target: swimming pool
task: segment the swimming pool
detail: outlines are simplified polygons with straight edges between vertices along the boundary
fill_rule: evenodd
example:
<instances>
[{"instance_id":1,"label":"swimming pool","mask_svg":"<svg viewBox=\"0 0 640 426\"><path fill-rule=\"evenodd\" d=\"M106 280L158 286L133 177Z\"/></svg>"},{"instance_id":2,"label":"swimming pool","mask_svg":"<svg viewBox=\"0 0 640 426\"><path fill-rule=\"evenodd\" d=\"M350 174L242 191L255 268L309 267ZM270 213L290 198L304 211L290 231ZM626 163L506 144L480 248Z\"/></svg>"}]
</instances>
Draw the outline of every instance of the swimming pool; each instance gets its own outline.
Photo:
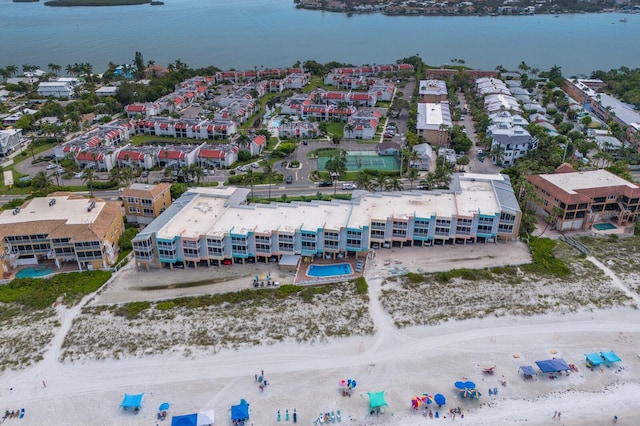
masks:
<instances>
[{"instance_id":1,"label":"swimming pool","mask_svg":"<svg viewBox=\"0 0 640 426\"><path fill-rule=\"evenodd\" d=\"M273 118L271 121L271 126L274 127L279 127L281 122L280 123L280 119Z\"/></svg>"},{"instance_id":2,"label":"swimming pool","mask_svg":"<svg viewBox=\"0 0 640 426\"><path fill-rule=\"evenodd\" d=\"M324 277L344 275L349 275L353 274L353 270L350 264L346 263L340 263L342 264L324 265L311 265L308 267L307 274L308 276L319 277Z\"/></svg>"},{"instance_id":3,"label":"swimming pool","mask_svg":"<svg viewBox=\"0 0 640 426\"><path fill-rule=\"evenodd\" d=\"M601 231L617 229L617 227L610 223L606 222L604 223L598 223L593 225L593 229L594 228Z\"/></svg>"},{"instance_id":4,"label":"swimming pool","mask_svg":"<svg viewBox=\"0 0 640 426\"><path fill-rule=\"evenodd\" d=\"M16 273L16 278L33 278L45 276L53 273L53 269L45 266L39 267L32 267L26 268L21 270Z\"/></svg>"}]
</instances>

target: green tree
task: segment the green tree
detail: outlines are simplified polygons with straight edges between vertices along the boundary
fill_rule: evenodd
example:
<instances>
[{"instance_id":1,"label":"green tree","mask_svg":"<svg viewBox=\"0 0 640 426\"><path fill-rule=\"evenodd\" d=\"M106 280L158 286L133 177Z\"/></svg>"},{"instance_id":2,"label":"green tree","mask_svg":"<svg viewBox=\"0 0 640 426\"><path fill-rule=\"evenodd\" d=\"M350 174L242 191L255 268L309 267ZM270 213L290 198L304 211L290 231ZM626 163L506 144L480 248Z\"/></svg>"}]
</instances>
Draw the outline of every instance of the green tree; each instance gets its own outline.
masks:
<instances>
[{"instance_id":1,"label":"green tree","mask_svg":"<svg viewBox=\"0 0 640 426\"><path fill-rule=\"evenodd\" d=\"M334 184L334 196L336 195L337 183L338 179L346 172L347 168L346 151L342 150L337 156L332 156L327 162L325 166L326 170L330 173L331 178Z\"/></svg>"},{"instance_id":2,"label":"green tree","mask_svg":"<svg viewBox=\"0 0 640 426\"><path fill-rule=\"evenodd\" d=\"M86 183L90 190L90 195L92 199L93 197L93 183L95 179L95 173L93 169L89 167L86 167L83 171L82 178L81 178L83 183Z\"/></svg>"},{"instance_id":3,"label":"green tree","mask_svg":"<svg viewBox=\"0 0 640 426\"><path fill-rule=\"evenodd\" d=\"M407 180L409 181L410 185L410 193L412 190L413 186L413 182L417 180L419 176L419 171L414 167L410 167L407 174Z\"/></svg>"},{"instance_id":4,"label":"green tree","mask_svg":"<svg viewBox=\"0 0 640 426\"><path fill-rule=\"evenodd\" d=\"M33 120L31 116L26 114L20 117L15 123L15 127L21 129L26 132L27 131L31 130L32 124L33 124Z\"/></svg>"},{"instance_id":5,"label":"green tree","mask_svg":"<svg viewBox=\"0 0 640 426\"><path fill-rule=\"evenodd\" d=\"M52 185L52 176L48 175L45 170L40 171L32 178L31 183L32 188L36 191L42 192L46 194L48 193Z\"/></svg>"}]
</instances>

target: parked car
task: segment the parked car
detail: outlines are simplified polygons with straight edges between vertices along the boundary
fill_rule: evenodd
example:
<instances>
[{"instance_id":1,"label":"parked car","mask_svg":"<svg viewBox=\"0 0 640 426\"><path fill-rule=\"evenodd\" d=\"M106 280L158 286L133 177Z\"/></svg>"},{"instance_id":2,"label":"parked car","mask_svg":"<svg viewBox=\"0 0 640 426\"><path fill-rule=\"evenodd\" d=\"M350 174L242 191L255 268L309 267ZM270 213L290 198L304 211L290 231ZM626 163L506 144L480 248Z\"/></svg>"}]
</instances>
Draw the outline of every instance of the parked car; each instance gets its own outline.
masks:
<instances>
[{"instance_id":1,"label":"parked car","mask_svg":"<svg viewBox=\"0 0 640 426\"><path fill-rule=\"evenodd\" d=\"M291 184L293 182L293 178L292 175L287 175L286 180L285 179L286 184Z\"/></svg>"},{"instance_id":2,"label":"parked car","mask_svg":"<svg viewBox=\"0 0 640 426\"><path fill-rule=\"evenodd\" d=\"M383 137L389 139L394 138L395 135L391 133L385 132L383 135Z\"/></svg>"},{"instance_id":3,"label":"parked car","mask_svg":"<svg viewBox=\"0 0 640 426\"><path fill-rule=\"evenodd\" d=\"M236 169L241 172L246 172L247 170L248 169L244 166L241 166Z\"/></svg>"},{"instance_id":4,"label":"parked car","mask_svg":"<svg viewBox=\"0 0 640 426\"><path fill-rule=\"evenodd\" d=\"M333 183L330 181L323 181L318 184L318 187L329 187L333 186Z\"/></svg>"},{"instance_id":5,"label":"parked car","mask_svg":"<svg viewBox=\"0 0 640 426\"><path fill-rule=\"evenodd\" d=\"M255 169L261 168L260 167L260 165L256 162L255 162L251 164L251 167Z\"/></svg>"},{"instance_id":6,"label":"parked car","mask_svg":"<svg viewBox=\"0 0 640 426\"><path fill-rule=\"evenodd\" d=\"M147 170L143 170L145 171L142 171L141 176L143 178L145 178L149 176L149 172Z\"/></svg>"},{"instance_id":7,"label":"parked car","mask_svg":"<svg viewBox=\"0 0 640 426\"><path fill-rule=\"evenodd\" d=\"M51 163L46 166L46 170L50 170L55 169L59 166L58 165Z\"/></svg>"},{"instance_id":8,"label":"parked car","mask_svg":"<svg viewBox=\"0 0 640 426\"><path fill-rule=\"evenodd\" d=\"M77 172L79 173L75 173L74 178L77 179L81 179L83 177L84 173L82 172Z\"/></svg>"},{"instance_id":9,"label":"parked car","mask_svg":"<svg viewBox=\"0 0 640 426\"><path fill-rule=\"evenodd\" d=\"M345 183L342 185L342 189L345 190L355 190L357 188L355 184L351 183Z\"/></svg>"}]
</instances>

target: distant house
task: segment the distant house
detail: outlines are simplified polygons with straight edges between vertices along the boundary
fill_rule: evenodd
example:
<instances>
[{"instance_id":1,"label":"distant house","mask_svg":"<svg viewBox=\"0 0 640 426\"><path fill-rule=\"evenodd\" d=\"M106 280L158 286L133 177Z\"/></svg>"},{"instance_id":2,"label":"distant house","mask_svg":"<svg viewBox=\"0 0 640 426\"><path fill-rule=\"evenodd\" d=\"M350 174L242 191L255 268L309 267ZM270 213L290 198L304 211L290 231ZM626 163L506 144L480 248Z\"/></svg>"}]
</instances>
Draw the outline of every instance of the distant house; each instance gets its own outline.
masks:
<instances>
[{"instance_id":1,"label":"distant house","mask_svg":"<svg viewBox=\"0 0 640 426\"><path fill-rule=\"evenodd\" d=\"M119 167L129 167L145 169L151 169L156 164L157 160L156 149L153 147L144 146L146 147L127 147L119 151L117 158Z\"/></svg>"},{"instance_id":2,"label":"distant house","mask_svg":"<svg viewBox=\"0 0 640 426\"><path fill-rule=\"evenodd\" d=\"M148 67L144 69L144 76L145 78L160 77L164 76L169 73L168 69L160 65L155 64L153 65Z\"/></svg>"},{"instance_id":3,"label":"distant house","mask_svg":"<svg viewBox=\"0 0 640 426\"><path fill-rule=\"evenodd\" d=\"M385 156L395 156L399 155L401 148L400 144L393 142L389 141L385 141L378 144L376 150L378 155Z\"/></svg>"},{"instance_id":4,"label":"distant house","mask_svg":"<svg viewBox=\"0 0 640 426\"><path fill-rule=\"evenodd\" d=\"M198 153L198 160L201 167L207 169L230 168L233 163L237 161L239 149L237 146L230 144L224 144L208 145L210 144L202 146Z\"/></svg>"},{"instance_id":5,"label":"distant house","mask_svg":"<svg viewBox=\"0 0 640 426\"><path fill-rule=\"evenodd\" d=\"M252 157L259 156L263 152L266 147L267 138L263 135L255 135L252 139L249 147L249 151Z\"/></svg>"},{"instance_id":6,"label":"distant house","mask_svg":"<svg viewBox=\"0 0 640 426\"><path fill-rule=\"evenodd\" d=\"M343 133L345 138L366 139L373 139L375 135L380 119L380 113L374 110L358 110L356 114L352 115L344 127Z\"/></svg>"},{"instance_id":7,"label":"distant house","mask_svg":"<svg viewBox=\"0 0 640 426\"><path fill-rule=\"evenodd\" d=\"M118 88L117 86L103 86L96 90L95 92L98 97L112 97L116 95Z\"/></svg>"},{"instance_id":8,"label":"distant house","mask_svg":"<svg viewBox=\"0 0 640 426\"><path fill-rule=\"evenodd\" d=\"M14 151L16 147L20 146L20 141L21 129L7 129L5 130L0 130L0 156L4 157Z\"/></svg>"},{"instance_id":9,"label":"distant house","mask_svg":"<svg viewBox=\"0 0 640 426\"><path fill-rule=\"evenodd\" d=\"M149 224L151 222L171 205L171 196L170 192L171 184L167 183L160 183L156 185L151 185L139 183L134 183L125 188L121 194L123 201L126 216L129 223Z\"/></svg>"},{"instance_id":10,"label":"distant house","mask_svg":"<svg viewBox=\"0 0 640 426\"><path fill-rule=\"evenodd\" d=\"M419 94L422 98L422 102L427 103L439 103L447 100L448 93L445 81L441 80L420 80L419 87Z\"/></svg>"},{"instance_id":11,"label":"distant house","mask_svg":"<svg viewBox=\"0 0 640 426\"><path fill-rule=\"evenodd\" d=\"M51 82L43 82L39 83L37 91L39 96L44 97L65 98L69 98L73 97L74 93L74 89L69 82L63 81L53 81Z\"/></svg>"},{"instance_id":12,"label":"distant house","mask_svg":"<svg viewBox=\"0 0 640 426\"><path fill-rule=\"evenodd\" d=\"M418 103L418 107L416 125L418 136L423 136L426 142L434 145L441 146L448 144L449 140L449 134L453 124L451 117L450 108L448 101L443 101L439 103Z\"/></svg>"},{"instance_id":13,"label":"distant house","mask_svg":"<svg viewBox=\"0 0 640 426\"><path fill-rule=\"evenodd\" d=\"M426 143L414 145L412 150L418 157L417 161L412 159L409 166L417 169L421 171L427 171L430 169L430 165L434 155L432 147Z\"/></svg>"},{"instance_id":14,"label":"distant house","mask_svg":"<svg viewBox=\"0 0 640 426\"><path fill-rule=\"evenodd\" d=\"M493 156L493 161L500 163L506 167L513 165L518 158L522 158L530 151L537 148L538 139L534 137L526 130L520 126L511 126L505 123L500 123L490 129L486 135L492 138L491 149L499 145L503 153L501 160Z\"/></svg>"}]
</instances>

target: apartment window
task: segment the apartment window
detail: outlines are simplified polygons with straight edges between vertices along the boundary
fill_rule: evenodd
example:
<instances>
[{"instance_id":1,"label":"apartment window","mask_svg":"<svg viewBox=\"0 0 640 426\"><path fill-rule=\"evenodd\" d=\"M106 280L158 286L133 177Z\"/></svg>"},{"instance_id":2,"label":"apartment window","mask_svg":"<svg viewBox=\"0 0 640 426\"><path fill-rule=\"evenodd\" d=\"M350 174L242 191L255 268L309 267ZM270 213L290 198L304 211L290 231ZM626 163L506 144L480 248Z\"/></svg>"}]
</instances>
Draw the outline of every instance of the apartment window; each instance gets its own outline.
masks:
<instances>
[{"instance_id":1,"label":"apartment window","mask_svg":"<svg viewBox=\"0 0 640 426\"><path fill-rule=\"evenodd\" d=\"M152 209L143 208L143 215L146 216L154 216L154 210Z\"/></svg>"},{"instance_id":2,"label":"apartment window","mask_svg":"<svg viewBox=\"0 0 640 426\"><path fill-rule=\"evenodd\" d=\"M142 206L151 207L153 204L152 200L148 199L142 199L141 202Z\"/></svg>"},{"instance_id":3,"label":"apartment window","mask_svg":"<svg viewBox=\"0 0 640 426\"><path fill-rule=\"evenodd\" d=\"M456 232L457 234L466 235L470 235L471 233L472 220L470 219L458 219L457 221Z\"/></svg>"},{"instance_id":4,"label":"apartment window","mask_svg":"<svg viewBox=\"0 0 640 426\"><path fill-rule=\"evenodd\" d=\"M443 219L437 219L436 221L435 234L438 235L445 236L449 235L451 226L451 220Z\"/></svg>"},{"instance_id":5,"label":"apartment window","mask_svg":"<svg viewBox=\"0 0 640 426\"><path fill-rule=\"evenodd\" d=\"M185 257L190 258L198 258L200 254L200 252L198 248L183 248L183 252Z\"/></svg>"},{"instance_id":6,"label":"apartment window","mask_svg":"<svg viewBox=\"0 0 640 426\"><path fill-rule=\"evenodd\" d=\"M371 228L377 230L382 230L384 231L386 227L386 223L384 222L380 222L372 221L371 224Z\"/></svg>"},{"instance_id":7,"label":"apartment window","mask_svg":"<svg viewBox=\"0 0 640 426\"><path fill-rule=\"evenodd\" d=\"M138 204L138 198L134 197L127 197L127 202L131 204Z\"/></svg>"}]
</instances>

